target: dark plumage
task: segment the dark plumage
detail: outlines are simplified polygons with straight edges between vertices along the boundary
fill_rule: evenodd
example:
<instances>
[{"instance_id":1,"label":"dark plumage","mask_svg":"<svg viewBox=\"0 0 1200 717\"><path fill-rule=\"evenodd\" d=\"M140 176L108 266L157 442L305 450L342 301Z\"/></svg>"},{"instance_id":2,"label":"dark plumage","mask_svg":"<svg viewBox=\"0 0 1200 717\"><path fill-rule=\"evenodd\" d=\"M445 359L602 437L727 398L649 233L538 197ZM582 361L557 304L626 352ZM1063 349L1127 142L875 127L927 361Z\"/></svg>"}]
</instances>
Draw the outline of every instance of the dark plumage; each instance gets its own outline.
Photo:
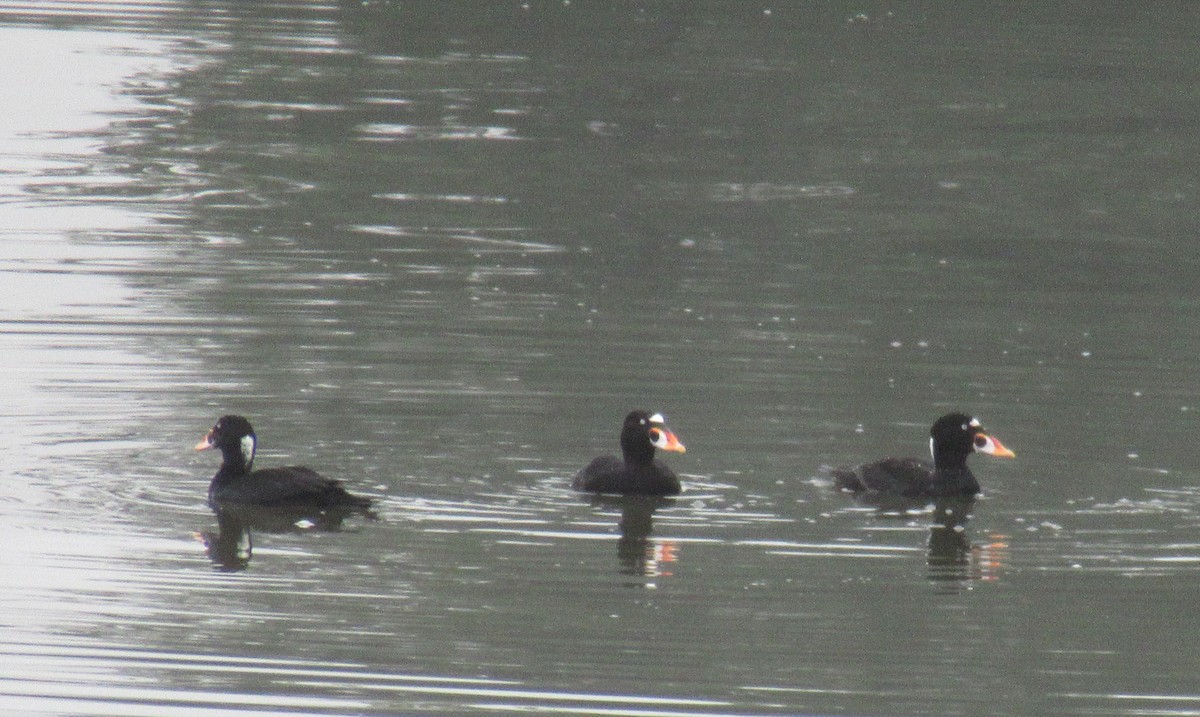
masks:
<instances>
[{"instance_id":1,"label":"dark plumage","mask_svg":"<svg viewBox=\"0 0 1200 717\"><path fill-rule=\"evenodd\" d=\"M622 458L610 455L595 458L575 476L573 483L575 489L589 492L646 495L675 495L681 492L680 480L667 465L654 458L656 447L668 451L685 452L685 447L665 425L661 414L651 414L645 411L633 411L625 417L620 437Z\"/></svg>"},{"instance_id":2,"label":"dark plumage","mask_svg":"<svg viewBox=\"0 0 1200 717\"><path fill-rule=\"evenodd\" d=\"M303 508L324 509L335 508L364 510L370 506L370 499L351 494L344 489L339 481L326 478L306 467L294 466L253 470L257 439L252 427L243 416L227 415L220 418L204 438L195 446L195 450L220 449L223 458L222 464L210 483L208 497L210 505L216 510L224 506L250 506L266 508Z\"/></svg>"},{"instance_id":3,"label":"dark plumage","mask_svg":"<svg viewBox=\"0 0 1200 717\"><path fill-rule=\"evenodd\" d=\"M1014 457L1014 453L986 433L978 420L962 413L951 413L940 418L932 425L930 443L934 463L914 458L887 458L852 469L838 469L833 471L833 476L840 489L868 496L884 496L917 499L975 495L981 489L978 482L966 464L967 456L974 451L1001 457Z\"/></svg>"}]
</instances>

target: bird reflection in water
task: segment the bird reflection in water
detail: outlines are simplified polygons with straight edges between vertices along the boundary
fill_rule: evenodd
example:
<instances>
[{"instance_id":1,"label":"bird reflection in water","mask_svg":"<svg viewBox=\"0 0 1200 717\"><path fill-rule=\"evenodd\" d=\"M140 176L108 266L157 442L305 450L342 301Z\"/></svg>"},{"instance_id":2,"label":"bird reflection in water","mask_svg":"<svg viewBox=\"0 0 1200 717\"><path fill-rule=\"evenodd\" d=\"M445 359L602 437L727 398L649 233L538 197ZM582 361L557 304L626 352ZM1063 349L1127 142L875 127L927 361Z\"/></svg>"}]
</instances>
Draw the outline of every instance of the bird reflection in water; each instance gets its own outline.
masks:
<instances>
[{"instance_id":1,"label":"bird reflection in water","mask_svg":"<svg viewBox=\"0 0 1200 717\"><path fill-rule=\"evenodd\" d=\"M369 520L377 520L378 516L372 511L355 508L332 508L320 509L300 507L282 507L270 508L240 505L227 505L213 508L218 523L216 532L208 531L197 533L196 537L203 545L215 569L222 572L239 572L248 568L253 554L253 532L272 534L303 533L313 531L340 532L346 519L358 514Z\"/></svg>"},{"instance_id":2,"label":"bird reflection in water","mask_svg":"<svg viewBox=\"0 0 1200 717\"><path fill-rule=\"evenodd\" d=\"M672 576L674 564L679 560L679 545L675 541L652 538L654 512L662 507L671 505L674 501L669 498L633 495L624 496L610 495L590 496L589 503L595 507L621 511L618 526L620 534L617 544L617 555L620 573L625 575L654 578ZM654 584L640 584L648 587Z\"/></svg>"},{"instance_id":3,"label":"bird reflection in water","mask_svg":"<svg viewBox=\"0 0 1200 717\"><path fill-rule=\"evenodd\" d=\"M248 568L253 552L253 539L250 529L238 520L217 512L218 527L216 532L210 531L197 532L193 536L203 544L206 552L215 569L222 572L239 572Z\"/></svg>"},{"instance_id":4,"label":"bird reflection in water","mask_svg":"<svg viewBox=\"0 0 1200 717\"><path fill-rule=\"evenodd\" d=\"M990 535L987 541L980 543L971 541L967 526L976 502L974 497L950 497L938 499L934 503L892 496L857 497L858 504L874 508L876 516L884 519L909 520L915 516L928 514L933 520L928 528L928 539L926 549L926 577L947 592L957 592L970 589L973 583L999 580L1004 566L1008 560L1007 536L999 534Z\"/></svg>"},{"instance_id":5,"label":"bird reflection in water","mask_svg":"<svg viewBox=\"0 0 1200 717\"><path fill-rule=\"evenodd\" d=\"M1008 558L1008 546L1005 536L997 534L982 543L972 543L965 526L969 519L975 502L973 498L953 498L938 501L933 508L934 523L930 526L927 555L927 577L931 581L943 584L952 592L970 588L973 582L999 580L1002 569Z\"/></svg>"}]
</instances>

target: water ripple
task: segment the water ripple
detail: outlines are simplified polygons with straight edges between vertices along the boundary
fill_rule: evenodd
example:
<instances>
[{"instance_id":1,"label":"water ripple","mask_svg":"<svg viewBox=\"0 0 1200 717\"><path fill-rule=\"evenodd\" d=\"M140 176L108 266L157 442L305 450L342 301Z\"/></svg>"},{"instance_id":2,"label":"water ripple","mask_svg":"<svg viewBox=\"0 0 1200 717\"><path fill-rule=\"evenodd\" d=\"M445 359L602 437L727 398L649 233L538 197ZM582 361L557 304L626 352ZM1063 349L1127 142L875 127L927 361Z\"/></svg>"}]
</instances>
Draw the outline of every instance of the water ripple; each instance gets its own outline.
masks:
<instances>
[{"instance_id":1,"label":"water ripple","mask_svg":"<svg viewBox=\"0 0 1200 717\"><path fill-rule=\"evenodd\" d=\"M475 251L482 253L552 253L565 251L563 247L558 245L519 239L490 236L486 234L499 233L519 234L527 230L519 228L478 230L452 229L431 230L427 228L420 229L408 227L380 225L357 225L350 229L366 234L404 238L419 242L442 243L459 243L469 246ZM398 251L411 250L407 247Z\"/></svg>"},{"instance_id":2,"label":"water ripple","mask_svg":"<svg viewBox=\"0 0 1200 717\"><path fill-rule=\"evenodd\" d=\"M360 126L359 130L365 139L371 141L421 140L430 141L497 140L510 141L523 139L516 128L496 125L489 126L458 124L449 124L434 126L427 126L397 123L371 123Z\"/></svg>"},{"instance_id":3,"label":"water ripple","mask_svg":"<svg viewBox=\"0 0 1200 717\"><path fill-rule=\"evenodd\" d=\"M89 715L255 715L375 713L374 695L412 695L436 700L425 709L468 709L570 714L718 716L768 713L760 711L728 711L734 704L726 700L681 696L536 689L514 680L473 677L407 674L376 670L358 663L224 656L41 643L9 643L0 648L0 701L8 708L31 712L65 712ZM265 686L254 691L223 689L192 689L154 684L154 676L189 683L201 680L233 684L255 683ZM322 696L335 691L341 696ZM309 694L316 688L322 695Z\"/></svg>"}]
</instances>

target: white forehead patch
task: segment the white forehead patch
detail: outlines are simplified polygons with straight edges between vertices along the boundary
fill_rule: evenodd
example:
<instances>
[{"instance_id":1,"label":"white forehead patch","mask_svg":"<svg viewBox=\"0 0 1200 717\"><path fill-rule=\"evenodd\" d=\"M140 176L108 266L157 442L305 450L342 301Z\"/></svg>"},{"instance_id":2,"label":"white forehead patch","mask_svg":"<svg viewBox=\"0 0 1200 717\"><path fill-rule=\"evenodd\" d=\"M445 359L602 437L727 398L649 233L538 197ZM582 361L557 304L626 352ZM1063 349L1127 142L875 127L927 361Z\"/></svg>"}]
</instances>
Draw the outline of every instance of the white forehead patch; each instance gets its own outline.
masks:
<instances>
[{"instance_id":1,"label":"white forehead patch","mask_svg":"<svg viewBox=\"0 0 1200 717\"><path fill-rule=\"evenodd\" d=\"M972 418L967 425L974 428L982 427L980 421L976 418Z\"/></svg>"},{"instance_id":2,"label":"white forehead patch","mask_svg":"<svg viewBox=\"0 0 1200 717\"><path fill-rule=\"evenodd\" d=\"M241 438L241 451L245 462L249 463L253 460L255 452L255 437L248 435Z\"/></svg>"},{"instance_id":3,"label":"white forehead patch","mask_svg":"<svg viewBox=\"0 0 1200 717\"><path fill-rule=\"evenodd\" d=\"M648 419L652 423L658 423L660 424L665 423L665 417L660 413L655 413Z\"/></svg>"}]
</instances>

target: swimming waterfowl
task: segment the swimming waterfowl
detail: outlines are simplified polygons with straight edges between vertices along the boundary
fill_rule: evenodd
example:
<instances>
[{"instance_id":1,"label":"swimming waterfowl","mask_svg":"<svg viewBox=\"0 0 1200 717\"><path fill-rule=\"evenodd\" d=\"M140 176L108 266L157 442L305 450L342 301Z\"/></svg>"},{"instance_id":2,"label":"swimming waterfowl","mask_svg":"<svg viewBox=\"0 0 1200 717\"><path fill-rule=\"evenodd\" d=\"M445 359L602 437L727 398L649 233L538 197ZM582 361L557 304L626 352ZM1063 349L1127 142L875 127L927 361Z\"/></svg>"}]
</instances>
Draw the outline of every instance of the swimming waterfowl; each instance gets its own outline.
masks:
<instances>
[{"instance_id":1,"label":"swimming waterfowl","mask_svg":"<svg viewBox=\"0 0 1200 717\"><path fill-rule=\"evenodd\" d=\"M915 458L887 458L850 469L836 469L832 474L838 488L866 496L885 496L916 499L976 495L980 490L980 485L966 464L967 457L974 451L1000 457L1015 457L1014 453L985 431L978 419L962 413L950 413L938 419L930 429L930 446L933 462Z\"/></svg>"},{"instance_id":2,"label":"swimming waterfowl","mask_svg":"<svg viewBox=\"0 0 1200 717\"><path fill-rule=\"evenodd\" d=\"M221 418L194 448L198 451L217 449L222 453L222 463L210 484L208 494L209 503L215 509L227 505L273 508L281 507L326 509L337 508L366 510L371 503L370 499L348 493L339 481L327 478L307 467L291 466L254 470L253 465L257 443L257 437L249 421L242 416L226 415Z\"/></svg>"},{"instance_id":3,"label":"swimming waterfowl","mask_svg":"<svg viewBox=\"0 0 1200 717\"><path fill-rule=\"evenodd\" d=\"M576 490L600 493L614 493L634 495L675 495L681 492L681 484L675 473L663 461L655 459L655 449L682 453L686 448L666 426L663 415L635 409L625 417L620 435L621 457L606 455L595 458L574 477L573 486Z\"/></svg>"}]
</instances>

